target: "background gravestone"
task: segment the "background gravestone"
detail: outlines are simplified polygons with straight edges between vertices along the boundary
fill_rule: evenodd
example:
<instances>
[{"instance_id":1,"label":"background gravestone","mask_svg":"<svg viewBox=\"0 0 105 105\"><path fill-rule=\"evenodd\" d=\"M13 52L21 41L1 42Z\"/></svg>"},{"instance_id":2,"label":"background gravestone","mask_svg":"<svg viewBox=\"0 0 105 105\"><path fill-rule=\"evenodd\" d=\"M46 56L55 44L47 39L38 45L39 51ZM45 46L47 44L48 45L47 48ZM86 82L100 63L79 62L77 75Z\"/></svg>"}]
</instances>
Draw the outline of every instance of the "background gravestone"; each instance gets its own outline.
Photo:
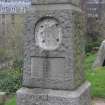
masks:
<instances>
[{"instance_id":1,"label":"background gravestone","mask_svg":"<svg viewBox=\"0 0 105 105\"><path fill-rule=\"evenodd\" d=\"M97 54L96 60L95 61L93 65L93 69L94 68L104 67L105 65L105 40L103 41L102 41L101 45Z\"/></svg>"},{"instance_id":2,"label":"background gravestone","mask_svg":"<svg viewBox=\"0 0 105 105\"><path fill-rule=\"evenodd\" d=\"M90 83L86 82L84 76L83 68L84 46L83 38L84 32L84 18L83 18L81 9L79 7L79 0L78 1L74 0L40 0L32 0L32 8L27 14L27 16L25 26L26 26L24 48L24 63L23 80L23 84L24 88L22 88L18 91L17 92L17 105L91 105L90 92Z\"/></svg>"}]
</instances>

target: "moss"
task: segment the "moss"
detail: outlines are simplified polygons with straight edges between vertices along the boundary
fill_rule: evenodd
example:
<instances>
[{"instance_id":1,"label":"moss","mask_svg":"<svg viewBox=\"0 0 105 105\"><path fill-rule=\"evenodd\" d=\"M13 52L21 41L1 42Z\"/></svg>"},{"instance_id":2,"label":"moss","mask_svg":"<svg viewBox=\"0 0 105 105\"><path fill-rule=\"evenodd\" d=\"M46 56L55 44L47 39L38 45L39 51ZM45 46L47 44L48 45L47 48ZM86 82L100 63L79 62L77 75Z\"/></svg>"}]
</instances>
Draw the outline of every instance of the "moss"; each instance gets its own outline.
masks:
<instances>
[{"instance_id":1,"label":"moss","mask_svg":"<svg viewBox=\"0 0 105 105\"><path fill-rule=\"evenodd\" d=\"M74 26L74 31L73 29L74 33L73 39L74 45L73 44L74 50L74 62L75 72L74 70L75 74L75 77L74 75L75 79L75 82L77 86L81 84L84 80L84 73L83 70L84 72L83 68L84 56L85 47L84 44L85 46L84 40L84 36L85 28L84 30L85 24L84 25L85 21L84 19L85 19L82 13L80 12L73 11L75 12L73 12Z\"/></svg>"}]
</instances>

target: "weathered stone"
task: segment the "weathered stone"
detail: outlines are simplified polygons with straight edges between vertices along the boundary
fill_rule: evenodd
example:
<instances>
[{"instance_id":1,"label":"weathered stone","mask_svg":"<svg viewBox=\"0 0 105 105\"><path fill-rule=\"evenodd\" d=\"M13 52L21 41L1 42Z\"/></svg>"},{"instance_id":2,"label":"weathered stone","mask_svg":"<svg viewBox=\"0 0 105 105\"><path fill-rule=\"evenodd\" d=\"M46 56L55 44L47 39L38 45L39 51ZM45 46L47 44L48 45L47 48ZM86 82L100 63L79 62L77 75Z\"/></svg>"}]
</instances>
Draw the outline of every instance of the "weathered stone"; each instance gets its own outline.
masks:
<instances>
[{"instance_id":1,"label":"weathered stone","mask_svg":"<svg viewBox=\"0 0 105 105\"><path fill-rule=\"evenodd\" d=\"M90 100L91 102L90 91L90 83L86 82L77 89L73 91L59 90L46 89L36 88L32 89L26 88L21 88L17 93L17 105L91 105Z\"/></svg>"},{"instance_id":2,"label":"weathered stone","mask_svg":"<svg viewBox=\"0 0 105 105\"><path fill-rule=\"evenodd\" d=\"M93 65L93 69L94 68L105 66L105 40L104 40L101 45L98 52L96 59Z\"/></svg>"},{"instance_id":3,"label":"weathered stone","mask_svg":"<svg viewBox=\"0 0 105 105\"><path fill-rule=\"evenodd\" d=\"M78 6L80 5L80 0L32 0L32 4L50 4L63 3L71 3L75 5L79 5Z\"/></svg>"},{"instance_id":4,"label":"weathered stone","mask_svg":"<svg viewBox=\"0 0 105 105\"><path fill-rule=\"evenodd\" d=\"M56 8L54 5L51 9L51 6L49 7L47 11L43 9L44 8L40 6L40 10L36 10L36 8L34 11L30 12L27 18L28 22L27 20L26 27L27 27L25 37L26 37L25 46L25 54L26 58L25 59L24 72L23 81L23 85L27 87L27 86L32 88L33 87L39 87L57 89L74 89L80 85L81 85L84 80L84 74L82 66L83 59L81 59L84 55L84 51L83 34L83 19L82 14L80 10L76 8L72 7L72 5L69 5L69 7L66 7L66 5L61 6L60 9L58 4ZM49 53L47 58L53 69L47 71L43 69L44 65L44 64L40 62L44 62L46 58L46 51L42 50L37 46L35 45L34 34L34 30L35 23L41 19L42 17L46 17L47 16L53 17L59 20L60 26L61 26L63 35L62 36L62 42L59 47L55 50L52 50L47 53ZM36 64L33 64L32 59L36 60L41 65ZM55 78L49 75L53 73L56 71L55 73L56 75L56 78ZM62 67L60 67L59 66L59 62L63 62L61 63ZM55 59L55 64L51 62ZM56 74L57 72L60 73L59 71L61 71L61 74ZM57 63L56 61L59 61L57 65ZM63 76L58 76L58 75L62 75ZM34 77L32 76L33 74L34 76ZM39 60L38 58L39 56Z\"/></svg>"},{"instance_id":5,"label":"weathered stone","mask_svg":"<svg viewBox=\"0 0 105 105\"><path fill-rule=\"evenodd\" d=\"M84 18L81 9L77 6L76 6L72 4L76 2L76 0L70 1L73 3L68 3L69 0L64 2L64 0L60 1L61 0L50 0L44 1L38 0L40 1L37 1L36 5L33 4L32 8L27 14L25 25L26 28L24 42L25 40L24 49L24 60L23 81L23 86L28 88L23 88L18 91L17 94L17 105L91 105L89 87L90 89L90 84L87 82L85 82L83 66L84 48L83 35L84 37ZM47 3L44 6L43 3ZM51 4L49 6L49 3L53 3ZM37 3L40 3L40 5L38 4Z\"/></svg>"}]
</instances>

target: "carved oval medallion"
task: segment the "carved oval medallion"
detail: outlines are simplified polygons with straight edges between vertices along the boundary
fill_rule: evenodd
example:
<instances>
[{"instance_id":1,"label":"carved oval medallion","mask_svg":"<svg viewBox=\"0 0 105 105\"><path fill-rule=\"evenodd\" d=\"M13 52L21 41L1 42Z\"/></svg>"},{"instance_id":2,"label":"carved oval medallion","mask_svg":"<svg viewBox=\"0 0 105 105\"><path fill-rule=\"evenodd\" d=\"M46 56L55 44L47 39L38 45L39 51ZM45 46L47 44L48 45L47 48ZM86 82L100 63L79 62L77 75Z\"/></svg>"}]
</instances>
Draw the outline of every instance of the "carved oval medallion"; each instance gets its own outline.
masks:
<instances>
[{"instance_id":1,"label":"carved oval medallion","mask_svg":"<svg viewBox=\"0 0 105 105\"><path fill-rule=\"evenodd\" d=\"M36 26L35 32L36 44L40 47L45 50L54 50L58 48L61 42L62 38L62 32L61 27L56 19L48 18L49 19L45 19L39 22Z\"/></svg>"}]
</instances>

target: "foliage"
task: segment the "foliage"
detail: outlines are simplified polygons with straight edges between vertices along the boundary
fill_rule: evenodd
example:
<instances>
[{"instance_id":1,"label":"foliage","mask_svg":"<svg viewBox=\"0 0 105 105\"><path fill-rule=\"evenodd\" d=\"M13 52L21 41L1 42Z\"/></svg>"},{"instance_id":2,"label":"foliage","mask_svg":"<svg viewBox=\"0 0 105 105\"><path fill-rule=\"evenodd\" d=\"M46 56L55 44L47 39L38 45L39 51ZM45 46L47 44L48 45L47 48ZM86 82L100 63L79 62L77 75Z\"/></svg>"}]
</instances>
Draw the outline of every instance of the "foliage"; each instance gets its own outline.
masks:
<instances>
[{"instance_id":1,"label":"foliage","mask_svg":"<svg viewBox=\"0 0 105 105\"><path fill-rule=\"evenodd\" d=\"M97 51L98 48L98 46L99 48L103 39L100 37L101 38L97 37L101 35L95 35L94 39L93 37L92 39L92 35L90 35L90 40L88 36L88 39L86 43L86 48L85 49L86 53L90 53L90 52L94 51L95 48ZM89 36L89 34L87 35Z\"/></svg>"},{"instance_id":2,"label":"foliage","mask_svg":"<svg viewBox=\"0 0 105 105\"><path fill-rule=\"evenodd\" d=\"M21 59L16 59L15 61L14 59L13 66L14 70L16 68L22 69L23 65L23 60Z\"/></svg>"},{"instance_id":3,"label":"foliage","mask_svg":"<svg viewBox=\"0 0 105 105\"><path fill-rule=\"evenodd\" d=\"M96 55L94 54L88 54L86 57L85 63L85 67L86 79L90 81L92 86L91 87L92 96L95 97L105 98L105 67L97 68L95 71L92 67L92 65L95 60Z\"/></svg>"},{"instance_id":4,"label":"foliage","mask_svg":"<svg viewBox=\"0 0 105 105\"><path fill-rule=\"evenodd\" d=\"M15 91L21 87L21 78L22 80L21 76L22 78L21 74L21 70L18 68L14 68L16 69L6 70L1 71L0 76L0 90L2 91L9 92L7 93L12 92L17 92Z\"/></svg>"},{"instance_id":5,"label":"foliage","mask_svg":"<svg viewBox=\"0 0 105 105\"><path fill-rule=\"evenodd\" d=\"M99 47L101 43L105 37L104 32L105 28L103 26L103 20L102 20L95 18L88 18L87 23L87 29L86 40L87 38L86 43L86 52L91 52L94 48Z\"/></svg>"}]
</instances>

